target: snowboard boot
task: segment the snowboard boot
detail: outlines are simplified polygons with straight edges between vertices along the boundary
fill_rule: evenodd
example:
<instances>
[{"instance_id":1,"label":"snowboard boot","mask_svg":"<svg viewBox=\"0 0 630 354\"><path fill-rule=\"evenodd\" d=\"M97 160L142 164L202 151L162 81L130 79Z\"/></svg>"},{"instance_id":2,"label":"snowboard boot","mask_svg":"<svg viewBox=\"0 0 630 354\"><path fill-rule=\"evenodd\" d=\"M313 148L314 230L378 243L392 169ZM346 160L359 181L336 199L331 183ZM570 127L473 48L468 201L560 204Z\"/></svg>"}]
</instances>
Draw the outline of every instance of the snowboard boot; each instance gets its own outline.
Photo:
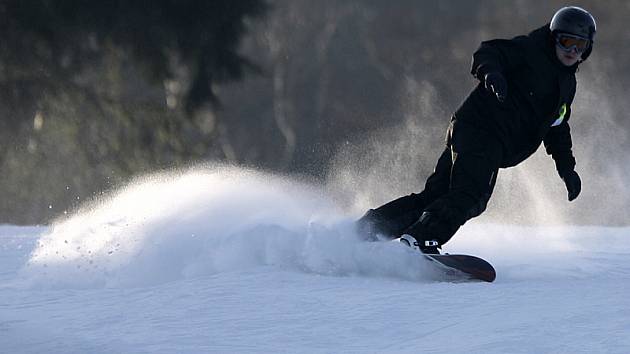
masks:
<instances>
[{"instance_id":1,"label":"snowboard boot","mask_svg":"<svg viewBox=\"0 0 630 354\"><path fill-rule=\"evenodd\" d=\"M380 213L373 209L369 209L361 218L356 221L356 229L359 236L366 241L379 241L379 236L388 237L388 220L380 214Z\"/></svg>"},{"instance_id":2,"label":"snowboard boot","mask_svg":"<svg viewBox=\"0 0 630 354\"><path fill-rule=\"evenodd\" d=\"M412 248L420 251L426 254L440 254L440 250L441 246L439 242L435 237L431 237L430 229L429 225L435 222L435 216L430 212L424 212L418 220L418 221L404 231L406 232L401 236L400 241Z\"/></svg>"}]
</instances>

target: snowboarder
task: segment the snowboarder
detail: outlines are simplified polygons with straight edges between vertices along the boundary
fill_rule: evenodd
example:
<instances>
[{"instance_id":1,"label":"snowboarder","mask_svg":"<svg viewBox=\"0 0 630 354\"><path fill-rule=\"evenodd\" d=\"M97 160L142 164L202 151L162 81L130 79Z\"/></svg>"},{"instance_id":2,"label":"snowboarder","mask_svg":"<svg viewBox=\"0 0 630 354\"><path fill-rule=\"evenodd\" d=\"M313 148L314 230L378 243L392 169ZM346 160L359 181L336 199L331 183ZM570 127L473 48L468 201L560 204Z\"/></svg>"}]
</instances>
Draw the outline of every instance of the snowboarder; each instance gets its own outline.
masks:
<instances>
[{"instance_id":1,"label":"snowboarder","mask_svg":"<svg viewBox=\"0 0 630 354\"><path fill-rule=\"evenodd\" d=\"M400 240L425 253L436 254L466 221L481 214L485 210L496 182L498 169L518 165L535 152L542 142L553 159L558 173L566 186L569 201L573 201L581 191L581 180L575 169L576 162L572 152L572 141L568 122L576 89L575 73L580 63L586 60L592 52L596 23L590 13L580 7L564 7L556 12L550 23L533 31L525 36L518 36L510 40L499 39L484 41L473 55L472 74L480 82L477 86L453 115L447 131L446 148L438 160L434 172L428 179L422 192L401 197L375 209L371 209L357 222L359 233L371 240L376 240L378 236Z\"/></svg>"}]
</instances>

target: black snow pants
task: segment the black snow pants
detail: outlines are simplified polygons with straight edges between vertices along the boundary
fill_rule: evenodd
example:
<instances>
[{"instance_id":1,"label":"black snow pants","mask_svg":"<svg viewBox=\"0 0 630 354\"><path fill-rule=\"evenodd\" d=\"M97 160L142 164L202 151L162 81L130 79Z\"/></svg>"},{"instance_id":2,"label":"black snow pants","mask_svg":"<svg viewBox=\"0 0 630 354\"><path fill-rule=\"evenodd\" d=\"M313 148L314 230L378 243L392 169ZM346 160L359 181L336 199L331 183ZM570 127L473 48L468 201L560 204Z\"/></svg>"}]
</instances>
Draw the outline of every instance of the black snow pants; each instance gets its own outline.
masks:
<instances>
[{"instance_id":1,"label":"black snow pants","mask_svg":"<svg viewBox=\"0 0 630 354\"><path fill-rule=\"evenodd\" d=\"M481 214L486 208L496 182L497 175L501 162L503 151L500 141L483 130L466 122L453 120L447 132L446 148L439 158L434 171L427 180L423 191L398 198L374 210L375 214L384 220L387 230L379 230L393 239L407 232L418 239L437 240L443 246L466 221ZM423 231L426 235L415 235L407 230L415 223L425 211L430 212L435 219L430 225L429 229Z\"/></svg>"}]
</instances>

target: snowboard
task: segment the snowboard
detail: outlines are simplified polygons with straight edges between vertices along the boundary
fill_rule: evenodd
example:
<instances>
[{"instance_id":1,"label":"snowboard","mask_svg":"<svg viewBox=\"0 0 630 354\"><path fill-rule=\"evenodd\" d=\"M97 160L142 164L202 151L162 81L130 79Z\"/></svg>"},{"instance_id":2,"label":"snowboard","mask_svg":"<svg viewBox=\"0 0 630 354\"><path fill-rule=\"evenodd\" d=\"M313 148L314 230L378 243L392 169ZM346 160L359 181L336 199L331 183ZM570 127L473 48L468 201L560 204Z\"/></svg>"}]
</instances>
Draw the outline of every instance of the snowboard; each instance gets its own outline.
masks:
<instances>
[{"instance_id":1,"label":"snowboard","mask_svg":"<svg viewBox=\"0 0 630 354\"><path fill-rule=\"evenodd\" d=\"M423 256L435 265L451 279L463 281L466 280L493 282L496 277L496 272L492 265L483 259L475 256L460 254L423 254Z\"/></svg>"}]
</instances>

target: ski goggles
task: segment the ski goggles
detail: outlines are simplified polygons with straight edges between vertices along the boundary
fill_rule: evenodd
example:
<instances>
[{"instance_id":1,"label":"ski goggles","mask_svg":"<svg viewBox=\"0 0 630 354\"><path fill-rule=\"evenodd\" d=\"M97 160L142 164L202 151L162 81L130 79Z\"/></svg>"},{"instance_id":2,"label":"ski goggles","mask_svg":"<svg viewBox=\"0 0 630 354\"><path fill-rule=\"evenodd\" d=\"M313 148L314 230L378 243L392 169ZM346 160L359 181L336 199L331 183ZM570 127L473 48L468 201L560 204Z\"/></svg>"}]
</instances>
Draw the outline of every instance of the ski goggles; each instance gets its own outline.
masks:
<instances>
[{"instance_id":1,"label":"ski goggles","mask_svg":"<svg viewBox=\"0 0 630 354\"><path fill-rule=\"evenodd\" d=\"M556 45L562 50L566 52L570 52L575 49L575 51L579 54L584 52L588 49L591 41L582 37L561 33L556 36Z\"/></svg>"}]
</instances>

